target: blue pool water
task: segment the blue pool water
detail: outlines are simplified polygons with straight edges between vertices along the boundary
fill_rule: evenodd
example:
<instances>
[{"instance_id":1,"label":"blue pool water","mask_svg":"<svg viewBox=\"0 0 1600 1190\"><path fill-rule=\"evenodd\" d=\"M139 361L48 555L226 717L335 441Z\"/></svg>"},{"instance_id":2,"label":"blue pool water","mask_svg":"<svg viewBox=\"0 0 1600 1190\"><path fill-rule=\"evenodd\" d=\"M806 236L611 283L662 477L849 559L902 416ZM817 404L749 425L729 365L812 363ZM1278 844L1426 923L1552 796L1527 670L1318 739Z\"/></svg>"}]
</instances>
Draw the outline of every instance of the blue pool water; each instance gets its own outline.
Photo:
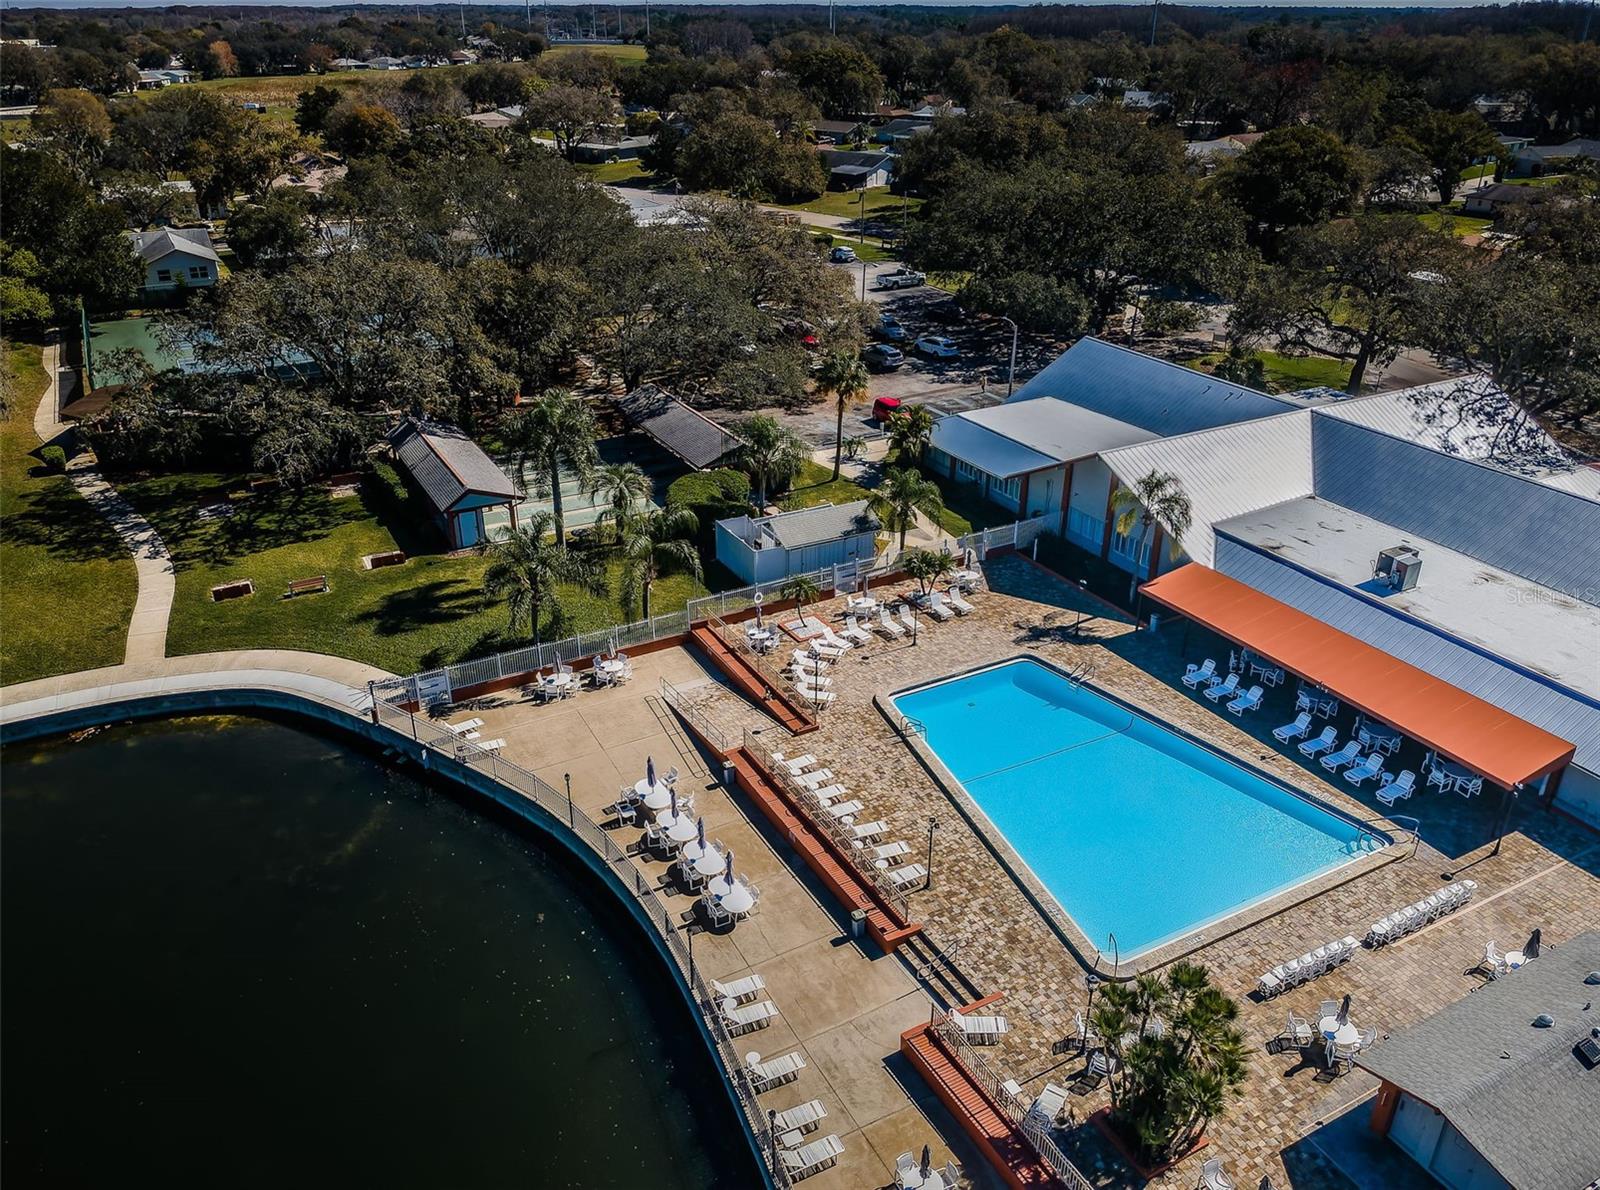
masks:
<instances>
[{"instance_id":1,"label":"blue pool water","mask_svg":"<svg viewBox=\"0 0 1600 1190\"><path fill-rule=\"evenodd\" d=\"M1386 841L1255 774L1074 683L1047 666L1023 659L896 697L897 710L924 725L928 744L998 831L1093 944L1109 952L1112 933L1123 958L1147 950L1355 858Z\"/></svg>"}]
</instances>

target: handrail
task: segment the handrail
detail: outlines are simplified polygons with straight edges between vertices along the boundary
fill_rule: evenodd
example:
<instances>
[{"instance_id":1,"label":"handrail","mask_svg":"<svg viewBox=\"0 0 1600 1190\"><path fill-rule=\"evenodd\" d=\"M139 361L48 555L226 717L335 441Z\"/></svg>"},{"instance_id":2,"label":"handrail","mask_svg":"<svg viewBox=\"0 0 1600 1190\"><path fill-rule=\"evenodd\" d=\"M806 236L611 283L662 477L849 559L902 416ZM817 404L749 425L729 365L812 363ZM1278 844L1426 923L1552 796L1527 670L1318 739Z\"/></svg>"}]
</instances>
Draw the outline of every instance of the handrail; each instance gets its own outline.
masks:
<instances>
[{"instance_id":1,"label":"handrail","mask_svg":"<svg viewBox=\"0 0 1600 1190\"><path fill-rule=\"evenodd\" d=\"M919 735L927 740L928 734L927 726L920 720L901 712L895 726L901 736L908 739L913 735Z\"/></svg>"},{"instance_id":2,"label":"handrail","mask_svg":"<svg viewBox=\"0 0 1600 1190\"><path fill-rule=\"evenodd\" d=\"M652 882L589 814L532 772L399 707L376 699L372 708L375 722L410 738L431 752L476 770L545 811L553 819L561 821L627 885L663 943L663 947L687 985L749 1131L753 1146L766 1172L769 1185L785 1190L792 1184L777 1155L769 1124L734 1043L715 1007L719 1000L696 967L690 942Z\"/></svg>"},{"instance_id":3,"label":"handrail","mask_svg":"<svg viewBox=\"0 0 1600 1190\"><path fill-rule=\"evenodd\" d=\"M726 732L710 720L703 710L687 698L662 675L659 680L662 699L693 725L698 733L722 756L730 750L731 742Z\"/></svg>"},{"instance_id":4,"label":"handrail","mask_svg":"<svg viewBox=\"0 0 1600 1190\"><path fill-rule=\"evenodd\" d=\"M951 1021L951 1015L934 1006L931 1011L930 1028L1008 1121L1021 1132L1040 1158L1069 1190L1093 1190L1093 1186L1061 1150L1049 1133L1048 1126L1004 1086L1004 1082L972 1044L963 1030Z\"/></svg>"}]
</instances>

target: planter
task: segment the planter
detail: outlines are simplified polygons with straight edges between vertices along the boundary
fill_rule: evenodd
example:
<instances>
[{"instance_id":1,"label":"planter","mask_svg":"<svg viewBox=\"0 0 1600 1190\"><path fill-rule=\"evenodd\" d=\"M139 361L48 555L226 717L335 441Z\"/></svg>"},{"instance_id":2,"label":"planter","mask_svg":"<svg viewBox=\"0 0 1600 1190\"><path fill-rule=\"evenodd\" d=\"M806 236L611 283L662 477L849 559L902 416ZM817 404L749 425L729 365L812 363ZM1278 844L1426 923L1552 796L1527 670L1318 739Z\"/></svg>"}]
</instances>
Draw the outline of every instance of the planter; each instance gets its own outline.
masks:
<instances>
[{"instance_id":1,"label":"planter","mask_svg":"<svg viewBox=\"0 0 1600 1190\"><path fill-rule=\"evenodd\" d=\"M1094 1112L1090 1117L1090 1121L1115 1148L1126 1163L1143 1179L1148 1181L1169 1170L1209 1145L1209 1139L1203 1135L1186 1151L1161 1163L1153 1165L1145 1165L1136 1154L1134 1147L1118 1132L1111 1121L1112 1110L1108 1107Z\"/></svg>"}]
</instances>

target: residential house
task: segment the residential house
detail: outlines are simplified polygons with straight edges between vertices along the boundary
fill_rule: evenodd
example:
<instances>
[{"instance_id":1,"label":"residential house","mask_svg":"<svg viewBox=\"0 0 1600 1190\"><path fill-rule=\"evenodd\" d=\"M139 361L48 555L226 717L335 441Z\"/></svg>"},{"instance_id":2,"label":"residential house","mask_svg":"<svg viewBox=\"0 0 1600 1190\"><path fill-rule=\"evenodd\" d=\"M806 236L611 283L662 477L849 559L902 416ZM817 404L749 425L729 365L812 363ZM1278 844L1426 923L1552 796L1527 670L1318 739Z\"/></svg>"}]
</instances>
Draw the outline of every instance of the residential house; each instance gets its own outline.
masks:
<instances>
[{"instance_id":1,"label":"residential house","mask_svg":"<svg viewBox=\"0 0 1600 1190\"><path fill-rule=\"evenodd\" d=\"M334 59L331 65L332 69L341 71L348 70L360 70L369 69L369 64L364 60L345 57Z\"/></svg>"},{"instance_id":2,"label":"residential house","mask_svg":"<svg viewBox=\"0 0 1600 1190\"><path fill-rule=\"evenodd\" d=\"M1170 97L1164 94L1140 89L1126 89L1122 96L1122 106L1128 110L1143 113L1152 113L1170 104Z\"/></svg>"},{"instance_id":3,"label":"residential house","mask_svg":"<svg viewBox=\"0 0 1600 1190\"><path fill-rule=\"evenodd\" d=\"M716 558L747 584L775 583L793 575L812 572L824 567L869 562L876 556L876 540L881 524L864 499L839 505L827 504L754 518L744 515L719 521L715 524Z\"/></svg>"},{"instance_id":4,"label":"residential house","mask_svg":"<svg viewBox=\"0 0 1600 1190\"><path fill-rule=\"evenodd\" d=\"M811 124L812 133L818 143L827 144L853 143L860 138L864 127L860 121L818 119Z\"/></svg>"},{"instance_id":5,"label":"residential house","mask_svg":"<svg viewBox=\"0 0 1600 1190\"><path fill-rule=\"evenodd\" d=\"M220 258L212 244L210 233L204 228L163 228L155 230L128 233L134 252L139 256L145 267L144 289L151 292L168 291L183 287L207 287L215 284L219 277Z\"/></svg>"},{"instance_id":6,"label":"residential house","mask_svg":"<svg viewBox=\"0 0 1600 1190\"><path fill-rule=\"evenodd\" d=\"M911 117L892 120L874 131L872 138L874 142L887 145L897 145L931 131L931 118L927 120Z\"/></svg>"},{"instance_id":7,"label":"residential house","mask_svg":"<svg viewBox=\"0 0 1600 1190\"><path fill-rule=\"evenodd\" d=\"M135 85L137 90L153 90L188 83L193 80L193 73L184 69L165 68L156 70L139 70L138 79Z\"/></svg>"},{"instance_id":8,"label":"residential house","mask_svg":"<svg viewBox=\"0 0 1600 1190\"><path fill-rule=\"evenodd\" d=\"M1415 1024L1398 1030L1359 1055L1355 1062L1382 1080L1371 1110L1370 1125L1449 1190L1574 1190L1600 1181L1600 1045L1600 932L1590 931L1543 950L1538 958Z\"/></svg>"},{"instance_id":9,"label":"residential house","mask_svg":"<svg viewBox=\"0 0 1600 1190\"><path fill-rule=\"evenodd\" d=\"M1511 160L1511 174L1520 177L1537 177L1567 172L1575 160L1600 161L1600 139L1577 138L1558 145L1540 146L1526 143Z\"/></svg>"},{"instance_id":10,"label":"residential house","mask_svg":"<svg viewBox=\"0 0 1600 1190\"><path fill-rule=\"evenodd\" d=\"M652 135L626 136L614 142L600 141L586 141L573 146L573 159L579 163L600 164L614 161L637 160L656 140Z\"/></svg>"},{"instance_id":11,"label":"residential house","mask_svg":"<svg viewBox=\"0 0 1600 1190\"><path fill-rule=\"evenodd\" d=\"M875 151L858 152L835 150L822 150L820 154L824 170L828 172L830 190L851 190L889 185L894 175L895 157L887 152Z\"/></svg>"},{"instance_id":12,"label":"residential house","mask_svg":"<svg viewBox=\"0 0 1600 1190\"><path fill-rule=\"evenodd\" d=\"M1187 142L1184 147L1187 158L1209 172L1245 152L1246 146L1232 137L1225 136L1212 139Z\"/></svg>"},{"instance_id":13,"label":"residential house","mask_svg":"<svg viewBox=\"0 0 1600 1190\"><path fill-rule=\"evenodd\" d=\"M515 506L520 497L514 483L462 430L452 425L408 418L389 433L388 440L400 468L431 510L433 519L453 550L478 546L488 539L483 517L486 509Z\"/></svg>"},{"instance_id":14,"label":"residential house","mask_svg":"<svg viewBox=\"0 0 1600 1190\"><path fill-rule=\"evenodd\" d=\"M1539 188L1530 186L1505 183L1495 183L1470 192L1464 196L1462 209L1465 214L1498 219L1509 207L1537 201L1544 197Z\"/></svg>"},{"instance_id":15,"label":"residential house","mask_svg":"<svg viewBox=\"0 0 1600 1190\"><path fill-rule=\"evenodd\" d=\"M379 56L367 61L366 65L368 69L387 71L400 70L405 68L406 64L402 59L390 56Z\"/></svg>"}]
</instances>

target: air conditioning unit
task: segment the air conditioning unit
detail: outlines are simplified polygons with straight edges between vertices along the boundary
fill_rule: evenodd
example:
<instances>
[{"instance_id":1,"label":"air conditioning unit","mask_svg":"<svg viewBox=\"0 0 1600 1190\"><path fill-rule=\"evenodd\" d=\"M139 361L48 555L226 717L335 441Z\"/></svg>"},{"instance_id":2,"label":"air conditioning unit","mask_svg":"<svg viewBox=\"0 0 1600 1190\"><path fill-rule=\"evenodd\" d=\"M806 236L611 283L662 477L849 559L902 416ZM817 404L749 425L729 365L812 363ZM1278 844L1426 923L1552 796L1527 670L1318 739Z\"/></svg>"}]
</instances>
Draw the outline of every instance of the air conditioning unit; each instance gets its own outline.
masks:
<instances>
[{"instance_id":1,"label":"air conditioning unit","mask_svg":"<svg viewBox=\"0 0 1600 1190\"><path fill-rule=\"evenodd\" d=\"M1374 579L1396 591L1406 591L1416 587L1420 578L1420 554L1407 544L1381 550L1374 566Z\"/></svg>"}]
</instances>

